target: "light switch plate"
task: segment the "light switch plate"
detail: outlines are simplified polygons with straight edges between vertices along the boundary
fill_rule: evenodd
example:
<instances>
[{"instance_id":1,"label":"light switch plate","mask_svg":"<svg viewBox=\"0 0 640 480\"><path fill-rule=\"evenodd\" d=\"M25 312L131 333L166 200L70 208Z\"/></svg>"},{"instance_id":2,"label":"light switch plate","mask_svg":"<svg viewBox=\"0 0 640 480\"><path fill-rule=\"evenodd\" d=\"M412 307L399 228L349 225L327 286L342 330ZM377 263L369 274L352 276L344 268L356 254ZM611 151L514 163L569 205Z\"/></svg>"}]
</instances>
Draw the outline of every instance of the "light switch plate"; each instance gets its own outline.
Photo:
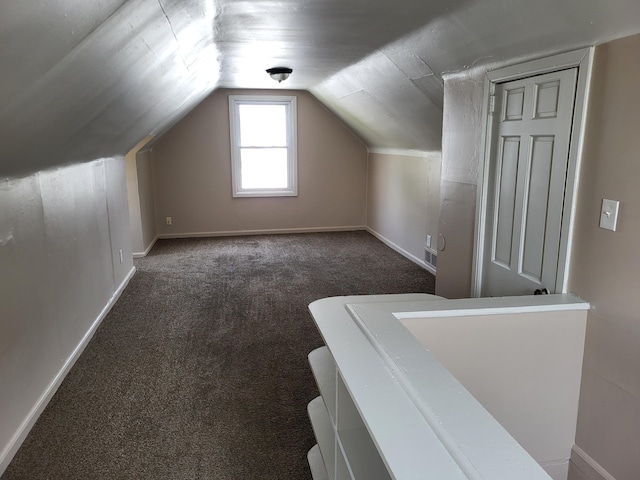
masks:
<instances>
[{"instance_id":1,"label":"light switch plate","mask_svg":"<svg viewBox=\"0 0 640 480\"><path fill-rule=\"evenodd\" d=\"M603 199L600 220L600 228L607 229L607 230L616 231L617 222L619 206L619 201L611 200L607 199Z\"/></svg>"}]
</instances>

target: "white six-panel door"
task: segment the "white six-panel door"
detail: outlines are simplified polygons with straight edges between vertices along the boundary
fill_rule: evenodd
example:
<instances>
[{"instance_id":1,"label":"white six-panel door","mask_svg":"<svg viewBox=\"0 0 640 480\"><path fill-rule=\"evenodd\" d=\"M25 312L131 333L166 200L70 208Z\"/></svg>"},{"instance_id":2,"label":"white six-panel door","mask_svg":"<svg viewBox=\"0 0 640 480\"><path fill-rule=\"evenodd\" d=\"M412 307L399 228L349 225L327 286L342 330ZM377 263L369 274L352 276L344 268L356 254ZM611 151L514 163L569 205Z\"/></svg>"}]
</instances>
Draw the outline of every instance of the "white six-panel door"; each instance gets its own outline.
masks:
<instances>
[{"instance_id":1,"label":"white six-panel door","mask_svg":"<svg viewBox=\"0 0 640 480\"><path fill-rule=\"evenodd\" d=\"M565 70L508 82L496 85L489 175L486 235L483 267L482 296L493 296L533 294L534 290L547 288L552 294L555 288L570 142L576 88L577 68Z\"/></svg>"}]
</instances>

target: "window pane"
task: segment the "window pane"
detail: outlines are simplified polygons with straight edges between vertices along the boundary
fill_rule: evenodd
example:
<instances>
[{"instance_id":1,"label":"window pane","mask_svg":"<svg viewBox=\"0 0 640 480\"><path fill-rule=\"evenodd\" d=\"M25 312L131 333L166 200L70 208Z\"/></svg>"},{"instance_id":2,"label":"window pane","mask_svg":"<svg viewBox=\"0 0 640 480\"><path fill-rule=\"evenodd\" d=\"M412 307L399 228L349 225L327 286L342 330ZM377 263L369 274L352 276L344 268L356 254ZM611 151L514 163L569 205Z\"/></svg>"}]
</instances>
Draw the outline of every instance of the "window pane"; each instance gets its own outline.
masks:
<instances>
[{"instance_id":1,"label":"window pane","mask_svg":"<svg viewBox=\"0 0 640 480\"><path fill-rule=\"evenodd\" d=\"M287 163L287 148L271 148L249 149L244 148L240 150L241 158L241 189L268 188L288 188Z\"/></svg>"},{"instance_id":2,"label":"window pane","mask_svg":"<svg viewBox=\"0 0 640 480\"><path fill-rule=\"evenodd\" d=\"M240 146L287 146L286 125L286 105L279 105L239 104L238 108L240 119Z\"/></svg>"}]
</instances>

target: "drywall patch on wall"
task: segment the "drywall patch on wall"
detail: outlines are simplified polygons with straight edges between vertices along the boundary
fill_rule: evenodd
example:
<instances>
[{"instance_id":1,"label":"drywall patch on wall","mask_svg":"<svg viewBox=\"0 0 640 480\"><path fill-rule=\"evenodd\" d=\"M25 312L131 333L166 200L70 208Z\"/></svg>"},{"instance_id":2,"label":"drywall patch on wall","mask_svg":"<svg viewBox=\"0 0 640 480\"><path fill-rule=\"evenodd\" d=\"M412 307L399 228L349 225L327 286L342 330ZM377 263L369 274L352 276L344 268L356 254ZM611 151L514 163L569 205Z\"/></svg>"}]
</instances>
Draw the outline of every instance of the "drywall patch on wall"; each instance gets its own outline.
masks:
<instances>
[{"instance_id":1,"label":"drywall patch on wall","mask_svg":"<svg viewBox=\"0 0 640 480\"><path fill-rule=\"evenodd\" d=\"M437 241L438 257L438 280L436 284L436 294L446 298L470 298L476 209L477 186L472 184L453 182L441 180L440 201L439 232Z\"/></svg>"},{"instance_id":2,"label":"drywall patch on wall","mask_svg":"<svg viewBox=\"0 0 640 480\"><path fill-rule=\"evenodd\" d=\"M463 298L471 296L471 283L477 194L482 168L483 150L482 131L484 87L485 71L480 69L445 78L445 95L444 102L442 167L440 193L440 207L438 231L438 280L436 284L436 294L448 298Z\"/></svg>"}]
</instances>

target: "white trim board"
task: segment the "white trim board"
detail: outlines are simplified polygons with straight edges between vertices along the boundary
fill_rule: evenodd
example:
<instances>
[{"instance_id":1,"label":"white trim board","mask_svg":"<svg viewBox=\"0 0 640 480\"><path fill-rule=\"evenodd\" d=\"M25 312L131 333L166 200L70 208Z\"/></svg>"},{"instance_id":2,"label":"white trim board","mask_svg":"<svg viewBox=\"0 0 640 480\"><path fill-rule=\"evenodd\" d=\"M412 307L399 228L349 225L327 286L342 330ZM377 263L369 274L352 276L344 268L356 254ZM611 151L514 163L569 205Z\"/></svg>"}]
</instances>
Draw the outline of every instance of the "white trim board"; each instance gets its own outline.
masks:
<instances>
[{"instance_id":1,"label":"white trim board","mask_svg":"<svg viewBox=\"0 0 640 480\"><path fill-rule=\"evenodd\" d=\"M548 295L503 297L491 297L471 299L461 299L437 301L433 301L428 304L428 309L422 308L412 311L392 312L397 319L432 318L495 315L566 311L572 311L589 310L590 304L571 294L552 294Z\"/></svg>"},{"instance_id":2,"label":"white trim board","mask_svg":"<svg viewBox=\"0 0 640 480\"><path fill-rule=\"evenodd\" d=\"M275 234L315 233L350 231L358 231L367 230L367 227L363 225L356 225L352 226L316 227L293 228L277 229L264 229L248 230L226 231L198 232L191 232L170 234L160 234L156 237L160 239L183 238L202 237L244 236L254 235Z\"/></svg>"},{"instance_id":3,"label":"white trim board","mask_svg":"<svg viewBox=\"0 0 640 480\"><path fill-rule=\"evenodd\" d=\"M609 473L578 446L574 445L572 448L570 461L573 465L576 468L589 480L616 480L614 476Z\"/></svg>"},{"instance_id":4,"label":"white trim board","mask_svg":"<svg viewBox=\"0 0 640 480\"><path fill-rule=\"evenodd\" d=\"M107 303L89 329L70 355L44 391L20 426L4 449L0 453L0 475L2 475L26 438L37 420L48 404L77 360L93 337L98 327L121 295L136 271L135 267L133 267L115 291Z\"/></svg>"},{"instance_id":5,"label":"white trim board","mask_svg":"<svg viewBox=\"0 0 640 480\"><path fill-rule=\"evenodd\" d=\"M366 230L375 237L389 247L406 258L410 260L420 266L434 275L436 275L436 271L433 267L409 252L395 243L374 230L367 226Z\"/></svg>"},{"instance_id":6,"label":"white trim board","mask_svg":"<svg viewBox=\"0 0 640 480\"><path fill-rule=\"evenodd\" d=\"M368 153L388 155L419 157L426 158L430 156L430 152L408 149L386 148L372 148L368 149Z\"/></svg>"},{"instance_id":7,"label":"white trim board","mask_svg":"<svg viewBox=\"0 0 640 480\"><path fill-rule=\"evenodd\" d=\"M146 256L150 251L153 247L159 238L157 234L154 239L151 241L150 245L146 248L144 252L134 252L132 256L134 257L132 258L142 258Z\"/></svg>"},{"instance_id":8,"label":"white trim board","mask_svg":"<svg viewBox=\"0 0 640 480\"><path fill-rule=\"evenodd\" d=\"M277 197L298 196L297 151L297 95L278 95L234 94L228 96L231 156L232 197L236 198L259 197ZM243 169L241 163L241 153L244 148L252 148L242 146L241 141L242 132L241 109L242 105L257 107L270 107L277 106L285 108L284 125L286 132L286 140L283 145L269 145L260 148L271 148L278 147L286 150L286 186L273 188L262 186L247 188L243 186Z\"/></svg>"},{"instance_id":9,"label":"white trim board","mask_svg":"<svg viewBox=\"0 0 640 480\"><path fill-rule=\"evenodd\" d=\"M578 67L573 123L571 136L560 244L558 267L554 291L558 293L566 293L575 213L577 198L580 166L583 148L589 90L594 52L594 48L590 47L513 65L486 72L482 110L482 145L478 146L484 151L482 161L482 173L477 196L473 259L471 285L471 296L480 297L481 290L488 194L488 176L491 150L492 124L488 119L489 98L495 89L496 83L537 75L563 69Z\"/></svg>"}]
</instances>

